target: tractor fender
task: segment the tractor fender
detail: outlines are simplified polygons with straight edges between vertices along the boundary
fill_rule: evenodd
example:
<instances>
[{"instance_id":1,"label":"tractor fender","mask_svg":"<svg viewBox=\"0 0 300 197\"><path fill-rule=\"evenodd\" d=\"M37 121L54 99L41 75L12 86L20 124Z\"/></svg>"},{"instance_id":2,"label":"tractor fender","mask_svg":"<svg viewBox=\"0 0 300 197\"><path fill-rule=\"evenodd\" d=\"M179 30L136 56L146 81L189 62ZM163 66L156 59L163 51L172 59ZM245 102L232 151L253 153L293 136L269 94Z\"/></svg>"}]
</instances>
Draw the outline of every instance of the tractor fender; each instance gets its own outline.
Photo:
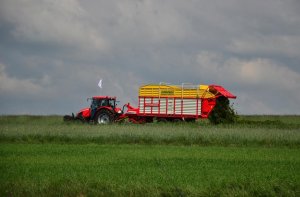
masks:
<instances>
[{"instance_id":1,"label":"tractor fender","mask_svg":"<svg viewBox=\"0 0 300 197\"><path fill-rule=\"evenodd\" d=\"M101 110L107 110L112 113L114 114L115 113L113 109L111 108L113 107L104 106L99 107L97 108L97 112L95 113L97 113Z\"/></svg>"}]
</instances>

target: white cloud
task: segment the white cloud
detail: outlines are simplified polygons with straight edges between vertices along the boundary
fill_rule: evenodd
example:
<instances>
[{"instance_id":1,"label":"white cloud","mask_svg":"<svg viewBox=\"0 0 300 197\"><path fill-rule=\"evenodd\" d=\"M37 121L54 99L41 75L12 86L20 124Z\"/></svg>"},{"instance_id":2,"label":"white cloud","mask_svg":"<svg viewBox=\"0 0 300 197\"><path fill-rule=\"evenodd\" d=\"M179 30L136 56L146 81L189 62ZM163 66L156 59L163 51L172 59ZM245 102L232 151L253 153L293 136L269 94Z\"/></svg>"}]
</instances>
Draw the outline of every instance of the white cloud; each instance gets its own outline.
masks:
<instances>
[{"instance_id":1,"label":"white cloud","mask_svg":"<svg viewBox=\"0 0 300 197\"><path fill-rule=\"evenodd\" d=\"M246 59L232 58L226 58L221 54L204 51L197 56L197 60L198 64L196 68L199 73L202 73L203 78L208 73L215 78L215 80L222 85L232 87L238 87L237 92L239 107L242 113L272 113L277 114L281 112L288 113L299 113L299 107L290 108L290 103L300 103L300 74L290 69L285 65L278 64L269 59L263 58ZM282 106L278 106L279 102Z\"/></svg>"},{"instance_id":2,"label":"white cloud","mask_svg":"<svg viewBox=\"0 0 300 197\"><path fill-rule=\"evenodd\" d=\"M232 57L230 58L225 58L222 54L211 52L203 51L198 54L197 59L198 64L197 66L198 70L207 73L211 73L217 76L220 81L229 81L232 83L240 83L248 85L255 85L265 87L280 87L286 89L300 89L300 74L290 69L285 65L281 65L271 60L266 58L262 58L242 59Z\"/></svg>"},{"instance_id":3,"label":"white cloud","mask_svg":"<svg viewBox=\"0 0 300 197\"><path fill-rule=\"evenodd\" d=\"M238 96L237 101L232 101L236 104L234 104L234 108L239 112L243 112L249 114L280 114L280 113L279 109L273 108L272 107L272 103L263 99L251 96L252 92L250 93L246 91L242 91L242 90L238 92L237 93ZM287 113L289 112L283 112L280 108L281 112L289 114ZM261 92L255 92L258 94Z\"/></svg>"}]
</instances>

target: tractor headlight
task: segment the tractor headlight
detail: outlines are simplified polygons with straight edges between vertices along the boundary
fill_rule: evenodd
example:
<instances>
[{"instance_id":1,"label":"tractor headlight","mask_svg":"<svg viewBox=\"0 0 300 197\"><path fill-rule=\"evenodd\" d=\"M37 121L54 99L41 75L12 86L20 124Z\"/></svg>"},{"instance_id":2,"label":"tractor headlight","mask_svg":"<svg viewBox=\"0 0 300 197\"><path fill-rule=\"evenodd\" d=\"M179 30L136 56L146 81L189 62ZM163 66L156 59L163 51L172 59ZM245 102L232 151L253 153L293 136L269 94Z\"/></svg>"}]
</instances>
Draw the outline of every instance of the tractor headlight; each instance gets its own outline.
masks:
<instances>
[{"instance_id":1,"label":"tractor headlight","mask_svg":"<svg viewBox=\"0 0 300 197\"><path fill-rule=\"evenodd\" d=\"M117 113L121 114L122 112L120 109Z\"/></svg>"}]
</instances>

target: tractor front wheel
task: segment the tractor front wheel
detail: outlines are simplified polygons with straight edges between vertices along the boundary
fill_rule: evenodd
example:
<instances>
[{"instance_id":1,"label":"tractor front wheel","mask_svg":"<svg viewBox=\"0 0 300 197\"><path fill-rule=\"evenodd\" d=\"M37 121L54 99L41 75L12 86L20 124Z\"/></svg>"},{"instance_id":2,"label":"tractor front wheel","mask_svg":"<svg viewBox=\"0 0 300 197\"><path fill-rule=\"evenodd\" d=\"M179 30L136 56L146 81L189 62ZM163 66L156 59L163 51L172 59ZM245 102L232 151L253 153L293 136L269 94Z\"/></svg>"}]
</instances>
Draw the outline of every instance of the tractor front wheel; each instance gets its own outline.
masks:
<instances>
[{"instance_id":1,"label":"tractor front wheel","mask_svg":"<svg viewBox=\"0 0 300 197\"><path fill-rule=\"evenodd\" d=\"M111 123L114 119L113 120L113 115L110 111L106 110L102 110L100 111L96 114L95 119L94 118L95 123L100 124L107 124Z\"/></svg>"}]
</instances>

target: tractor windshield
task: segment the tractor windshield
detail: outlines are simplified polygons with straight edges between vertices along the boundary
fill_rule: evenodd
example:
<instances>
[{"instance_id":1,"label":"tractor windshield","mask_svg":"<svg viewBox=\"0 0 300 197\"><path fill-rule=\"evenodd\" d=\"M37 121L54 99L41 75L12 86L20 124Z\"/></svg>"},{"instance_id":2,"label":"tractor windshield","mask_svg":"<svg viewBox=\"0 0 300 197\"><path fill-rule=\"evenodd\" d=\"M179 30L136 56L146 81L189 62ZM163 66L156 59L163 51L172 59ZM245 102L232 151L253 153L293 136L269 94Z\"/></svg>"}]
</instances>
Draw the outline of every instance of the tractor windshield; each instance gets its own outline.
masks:
<instances>
[{"instance_id":1,"label":"tractor windshield","mask_svg":"<svg viewBox=\"0 0 300 197\"><path fill-rule=\"evenodd\" d=\"M92 108L97 108L101 106L108 106L114 108L115 106L115 99L92 99L91 108L94 109Z\"/></svg>"},{"instance_id":2,"label":"tractor windshield","mask_svg":"<svg viewBox=\"0 0 300 197\"><path fill-rule=\"evenodd\" d=\"M92 99L91 106L92 110L94 108L98 108L96 107L100 106L101 102L101 100L96 99Z\"/></svg>"}]
</instances>

